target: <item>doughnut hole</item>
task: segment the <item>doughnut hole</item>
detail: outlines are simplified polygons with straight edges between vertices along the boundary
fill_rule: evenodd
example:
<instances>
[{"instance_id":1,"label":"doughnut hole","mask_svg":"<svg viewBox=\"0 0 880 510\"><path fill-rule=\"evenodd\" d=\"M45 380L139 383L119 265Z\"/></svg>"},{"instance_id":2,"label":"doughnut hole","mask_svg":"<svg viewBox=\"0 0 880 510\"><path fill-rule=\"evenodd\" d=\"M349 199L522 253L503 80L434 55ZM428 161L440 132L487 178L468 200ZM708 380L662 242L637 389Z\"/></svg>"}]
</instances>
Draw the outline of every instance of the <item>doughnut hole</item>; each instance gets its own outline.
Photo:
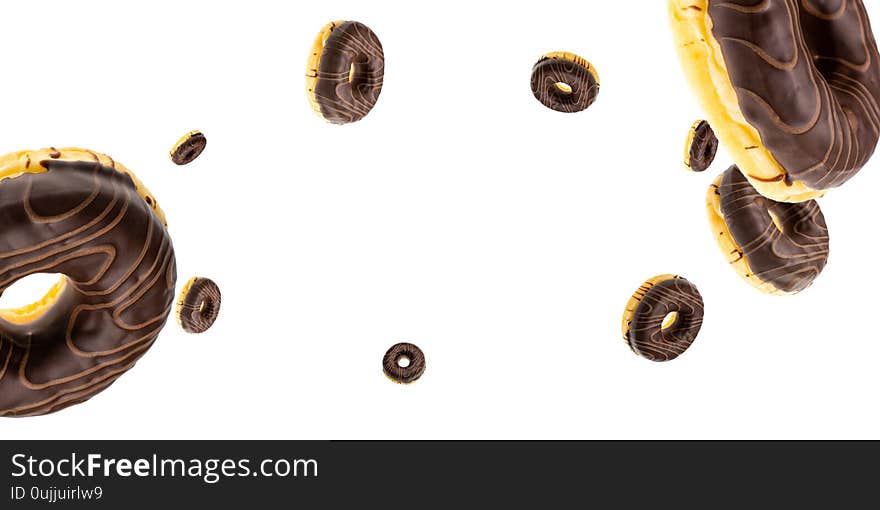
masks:
<instances>
[{"instance_id":1,"label":"doughnut hole","mask_svg":"<svg viewBox=\"0 0 880 510\"><path fill-rule=\"evenodd\" d=\"M66 284L66 276L56 273L34 273L17 280L0 294L0 318L16 324L23 324L31 322L39 318L56 300Z\"/></svg>"},{"instance_id":2,"label":"doughnut hole","mask_svg":"<svg viewBox=\"0 0 880 510\"><path fill-rule=\"evenodd\" d=\"M569 95L573 93L573 88L569 84L565 82L560 81L553 84L557 92L563 95Z\"/></svg>"},{"instance_id":3,"label":"doughnut hole","mask_svg":"<svg viewBox=\"0 0 880 510\"><path fill-rule=\"evenodd\" d=\"M673 327L675 327L679 320L679 315L677 311L672 311L667 314L663 319L661 323L661 330L665 333L671 331Z\"/></svg>"},{"instance_id":4,"label":"doughnut hole","mask_svg":"<svg viewBox=\"0 0 880 510\"><path fill-rule=\"evenodd\" d=\"M405 354L401 354L396 360L396 364L401 368L406 368L410 366L411 362L410 356L409 356Z\"/></svg>"},{"instance_id":5,"label":"doughnut hole","mask_svg":"<svg viewBox=\"0 0 880 510\"><path fill-rule=\"evenodd\" d=\"M768 208L768 213L772 220L774 225L780 233L785 233L785 230L782 224L778 215L772 209Z\"/></svg>"}]
</instances>

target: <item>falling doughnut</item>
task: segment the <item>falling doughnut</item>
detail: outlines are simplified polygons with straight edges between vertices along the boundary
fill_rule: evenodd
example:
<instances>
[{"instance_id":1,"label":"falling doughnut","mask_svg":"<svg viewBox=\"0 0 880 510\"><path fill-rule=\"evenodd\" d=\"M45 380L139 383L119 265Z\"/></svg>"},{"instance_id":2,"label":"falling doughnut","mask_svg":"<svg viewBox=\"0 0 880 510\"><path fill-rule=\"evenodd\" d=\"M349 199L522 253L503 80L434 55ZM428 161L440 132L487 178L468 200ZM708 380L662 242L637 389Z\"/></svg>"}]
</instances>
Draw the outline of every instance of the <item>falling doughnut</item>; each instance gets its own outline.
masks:
<instances>
[{"instance_id":1,"label":"falling doughnut","mask_svg":"<svg viewBox=\"0 0 880 510\"><path fill-rule=\"evenodd\" d=\"M777 202L801 202L815 198L853 178L873 154L880 136L880 56L862 0L763 0L668 0L673 32L686 75L716 133L746 177L759 193Z\"/></svg>"}]
</instances>

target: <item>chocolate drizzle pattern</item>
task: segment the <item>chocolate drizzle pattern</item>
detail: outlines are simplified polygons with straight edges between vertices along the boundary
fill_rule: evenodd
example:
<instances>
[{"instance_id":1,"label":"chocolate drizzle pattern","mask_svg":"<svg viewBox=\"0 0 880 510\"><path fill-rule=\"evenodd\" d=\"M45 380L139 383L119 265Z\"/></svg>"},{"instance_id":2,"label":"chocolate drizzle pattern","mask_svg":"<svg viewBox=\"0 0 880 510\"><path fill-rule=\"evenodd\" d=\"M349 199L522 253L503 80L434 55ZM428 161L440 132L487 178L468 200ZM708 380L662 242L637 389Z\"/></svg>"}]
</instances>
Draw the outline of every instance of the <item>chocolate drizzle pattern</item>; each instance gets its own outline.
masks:
<instances>
[{"instance_id":1,"label":"chocolate drizzle pattern","mask_svg":"<svg viewBox=\"0 0 880 510\"><path fill-rule=\"evenodd\" d=\"M152 207L139 195L131 176L117 169L115 162L105 167L94 153L94 161L70 161L59 159L26 162L46 169L40 173L25 173L0 180L0 222L4 231L0 239L0 292L27 275L38 273L59 273L64 275L63 288L52 305L32 321L20 324L0 318L0 416L28 416L46 414L85 401L112 384L153 345L170 312L176 278L175 254L166 228Z\"/></svg>"},{"instance_id":2,"label":"chocolate drizzle pattern","mask_svg":"<svg viewBox=\"0 0 880 510\"><path fill-rule=\"evenodd\" d=\"M686 279L675 275L664 275L647 281L639 288L630 300L626 309L623 327L624 331L624 339L635 353L649 360L659 362L671 361L679 356L690 347L701 329L704 313L704 305L703 300L696 286ZM669 314L675 314L673 322L664 328L664 321Z\"/></svg>"},{"instance_id":3,"label":"chocolate drizzle pattern","mask_svg":"<svg viewBox=\"0 0 880 510\"><path fill-rule=\"evenodd\" d=\"M798 180L817 190L824 190L841 185L858 172L873 154L880 136L880 57L862 0L710 0L708 13L742 112L748 122L757 129L765 146L788 174L780 177L788 184Z\"/></svg>"},{"instance_id":4,"label":"chocolate drizzle pattern","mask_svg":"<svg viewBox=\"0 0 880 510\"><path fill-rule=\"evenodd\" d=\"M732 238L738 249L735 259L744 258L751 272L748 276L770 284L781 293L790 294L799 292L810 286L825 267L829 255L830 239L823 213L815 200L797 203L785 203L772 201L759 194L737 167L733 166L724 173L718 186L713 185L719 198L721 214Z\"/></svg>"},{"instance_id":5,"label":"chocolate drizzle pattern","mask_svg":"<svg viewBox=\"0 0 880 510\"><path fill-rule=\"evenodd\" d=\"M590 64L578 57L572 60L560 58L552 58L545 56L533 66L531 78L531 89L536 99L549 108L556 111L567 113L579 112L585 110L595 102L599 92L599 82L591 71ZM571 90L563 90L556 84L565 84Z\"/></svg>"},{"instance_id":6,"label":"chocolate drizzle pattern","mask_svg":"<svg viewBox=\"0 0 880 510\"><path fill-rule=\"evenodd\" d=\"M377 102L383 85L384 75L384 51L378 38L367 26L355 21L348 21L335 27L324 45L317 72L317 81L314 88L314 96L322 116L331 123L342 124L358 121L368 114Z\"/></svg>"}]
</instances>

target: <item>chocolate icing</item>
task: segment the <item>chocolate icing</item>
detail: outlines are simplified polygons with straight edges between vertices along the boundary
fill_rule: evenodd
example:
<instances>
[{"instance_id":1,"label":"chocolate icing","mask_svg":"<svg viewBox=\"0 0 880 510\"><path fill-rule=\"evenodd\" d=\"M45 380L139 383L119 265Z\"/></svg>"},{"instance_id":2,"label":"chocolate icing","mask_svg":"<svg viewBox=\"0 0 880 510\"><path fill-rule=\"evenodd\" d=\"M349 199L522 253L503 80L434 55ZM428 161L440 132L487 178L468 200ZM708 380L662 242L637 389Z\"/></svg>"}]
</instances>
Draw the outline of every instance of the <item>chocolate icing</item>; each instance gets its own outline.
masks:
<instances>
[{"instance_id":1,"label":"chocolate icing","mask_svg":"<svg viewBox=\"0 0 880 510\"><path fill-rule=\"evenodd\" d=\"M381 43L377 37L367 26L355 21L348 21L332 29L332 33L326 41L320 58L317 82L315 86L314 95L323 117L331 123L342 124L358 121L368 114L377 102L383 85L384 73L384 55Z\"/></svg>"},{"instance_id":2,"label":"chocolate icing","mask_svg":"<svg viewBox=\"0 0 880 510\"><path fill-rule=\"evenodd\" d=\"M586 66L568 60L544 57L533 66L531 78L531 88L534 95L541 103L553 110L566 113L572 113L586 110L596 99L599 92L599 84ZM571 88L570 92L561 91L556 83L565 83Z\"/></svg>"},{"instance_id":3,"label":"chocolate icing","mask_svg":"<svg viewBox=\"0 0 880 510\"><path fill-rule=\"evenodd\" d=\"M194 131L186 136L183 140L176 145L171 155L172 162L178 165L185 165L195 160L204 150L207 144L207 140L204 134L198 131Z\"/></svg>"},{"instance_id":4,"label":"chocolate icing","mask_svg":"<svg viewBox=\"0 0 880 510\"><path fill-rule=\"evenodd\" d=\"M756 191L736 166L732 166L723 175L720 185L716 191L720 198L721 212L732 238L741 251L755 277L786 293L796 293L809 287L825 267L829 253L829 236L823 213L815 200L798 203L781 203L765 198ZM771 213L776 216L782 231L775 224Z\"/></svg>"},{"instance_id":5,"label":"chocolate icing","mask_svg":"<svg viewBox=\"0 0 880 510\"><path fill-rule=\"evenodd\" d=\"M383 357L383 371L389 378L398 383L405 384L412 383L422 376L426 368L426 364L425 357L421 349L415 345L410 343L398 343L390 348ZM409 365L406 367L401 367L398 362L403 357L409 359Z\"/></svg>"},{"instance_id":6,"label":"chocolate icing","mask_svg":"<svg viewBox=\"0 0 880 510\"><path fill-rule=\"evenodd\" d=\"M166 321L172 304L177 269L171 240L161 220L137 192L130 176L96 162L48 160L37 162L48 170L42 173L28 173L0 180L0 221L4 229L0 241L0 293L21 278L34 273L62 273L67 283L54 305L31 323L16 324L0 319L0 416L23 416L47 414L84 401L109 386L150 348Z\"/></svg>"},{"instance_id":7,"label":"chocolate icing","mask_svg":"<svg viewBox=\"0 0 880 510\"><path fill-rule=\"evenodd\" d=\"M716 155L719 142L709 123L705 121L700 121L693 130L688 153L689 158L688 163L688 167L695 172L702 172L710 167Z\"/></svg>"},{"instance_id":8,"label":"chocolate icing","mask_svg":"<svg viewBox=\"0 0 880 510\"><path fill-rule=\"evenodd\" d=\"M220 290L216 283L206 278L195 278L187 290L181 301L178 313L181 326L187 333L202 333L208 330L214 323L219 313L221 302L221 295Z\"/></svg>"},{"instance_id":9,"label":"chocolate icing","mask_svg":"<svg viewBox=\"0 0 880 510\"><path fill-rule=\"evenodd\" d=\"M822 190L841 185L861 169L873 153L880 135L880 56L862 0L709 0L709 15L743 114L748 122L757 129L765 146L787 173L786 182L801 181L814 189Z\"/></svg>"},{"instance_id":10,"label":"chocolate icing","mask_svg":"<svg viewBox=\"0 0 880 510\"><path fill-rule=\"evenodd\" d=\"M625 334L625 339L635 353L652 361L663 362L675 359L689 348L698 335L702 325L704 310L703 300L696 286L681 276L672 276L657 283L647 282L640 287L633 297L638 302ZM673 312L677 314L675 321L665 330L662 326L667 315Z\"/></svg>"}]
</instances>

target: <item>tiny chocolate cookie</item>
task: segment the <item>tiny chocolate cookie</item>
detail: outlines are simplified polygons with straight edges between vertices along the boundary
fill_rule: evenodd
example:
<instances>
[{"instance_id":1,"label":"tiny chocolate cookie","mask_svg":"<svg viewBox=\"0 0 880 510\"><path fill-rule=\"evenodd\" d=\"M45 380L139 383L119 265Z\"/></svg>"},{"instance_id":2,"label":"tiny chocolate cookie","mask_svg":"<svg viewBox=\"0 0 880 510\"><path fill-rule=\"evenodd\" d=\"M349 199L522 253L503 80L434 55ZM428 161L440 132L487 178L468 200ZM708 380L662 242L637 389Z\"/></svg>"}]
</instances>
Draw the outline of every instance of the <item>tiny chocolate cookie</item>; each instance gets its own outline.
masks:
<instances>
[{"instance_id":1,"label":"tiny chocolate cookie","mask_svg":"<svg viewBox=\"0 0 880 510\"><path fill-rule=\"evenodd\" d=\"M207 142L206 138L202 132L196 130L188 133L181 138L173 147L170 152L170 157L173 163L177 165L185 165L192 162L202 153L206 146Z\"/></svg>"},{"instance_id":2,"label":"tiny chocolate cookie","mask_svg":"<svg viewBox=\"0 0 880 510\"><path fill-rule=\"evenodd\" d=\"M221 293L216 283L209 279L200 277L194 277L187 282L181 292L177 305L177 315L180 326L188 333L203 333L211 327L219 314L221 302Z\"/></svg>"},{"instance_id":3,"label":"tiny chocolate cookie","mask_svg":"<svg viewBox=\"0 0 880 510\"><path fill-rule=\"evenodd\" d=\"M702 172L709 168L714 160L718 149L719 142L709 123L704 120L699 120L694 123L689 131L685 148L685 156L684 161L688 169L694 172Z\"/></svg>"},{"instance_id":4,"label":"tiny chocolate cookie","mask_svg":"<svg viewBox=\"0 0 880 510\"><path fill-rule=\"evenodd\" d=\"M541 103L553 110L568 113L578 112L587 109L596 99L599 92L600 82L598 74L594 67L586 60L572 53L564 52L553 52L545 55L533 66L531 78L531 88L534 95Z\"/></svg>"},{"instance_id":5,"label":"tiny chocolate cookie","mask_svg":"<svg viewBox=\"0 0 880 510\"><path fill-rule=\"evenodd\" d=\"M383 357L383 371L392 381L402 384L409 384L419 379L423 374L426 368L425 356L420 348L415 345L408 343L398 343L390 348Z\"/></svg>"},{"instance_id":6,"label":"tiny chocolate cookie","mask_svg":"<svg viewBox=\"0 0 880 510\"><path fill-rule=\"evenodd\" d=\"M382 89L384 78L384 52L378 37L364 24L354 21L338 21L327 24L318 35L307 63L306 82L308 96L314 110L330 123L343 124L359 121L370 112L377 102Z\"/></svg>"},{"instance_id":7,"label":"tiny chocolate cookie","mask_svg":"<svg viewBox=\"0 0 880 510\"><path fill-rule=\"evenodd\" d=\"M796 203L776 202L762 196L736 166L732 166L717 178L707 192L707 211L716 240L732 266L745 280L763 292L780 295L797 293L809 287L825 267L830 252L830 239L823 213L815 200Z\"/></svg>"},{"instance_id":8,"label":"tiny chocolate cookie","mask_svg":"<svg viewBox=\"0 0 880 510\"><path fill-rule=\"evenodd\" d=\"M704 310L703 300L696 286L683 277L672 275L661 275L646 281L629 300L624 313L622 330L624 339L635 353L651 361L662 362L673 360L689 348L697 336L702 325Z\"/></svg>"}]
</instances>

